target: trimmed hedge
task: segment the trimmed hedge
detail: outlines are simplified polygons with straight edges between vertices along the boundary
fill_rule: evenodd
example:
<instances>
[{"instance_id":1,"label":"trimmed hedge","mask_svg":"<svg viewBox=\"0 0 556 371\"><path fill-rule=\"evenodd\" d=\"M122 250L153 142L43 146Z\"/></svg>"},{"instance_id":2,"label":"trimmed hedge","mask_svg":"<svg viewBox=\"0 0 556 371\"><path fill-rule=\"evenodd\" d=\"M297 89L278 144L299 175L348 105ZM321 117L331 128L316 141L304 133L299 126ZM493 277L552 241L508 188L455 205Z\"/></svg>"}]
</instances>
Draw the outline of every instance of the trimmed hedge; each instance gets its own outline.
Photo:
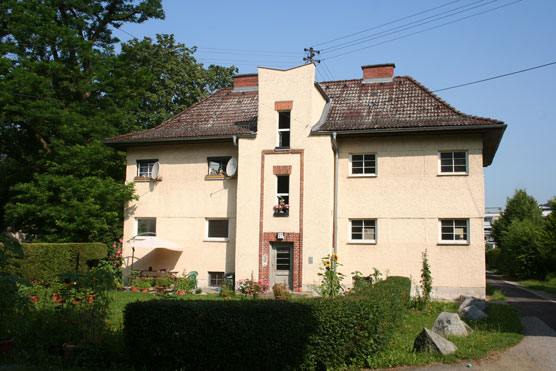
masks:
<instances>
[{"instance_id":1,"label":"trimmed hedge","mask_svg":"<svg viewBox=\"0 0 556 371\"><path fill-rule=\"evenodd\" d=\"M59 274L66 272L76 272L79 274L83 274L87 272L89 267L97 261L106 257L107 251L106 245L102 243L23 243L21 244L24 255L23 259L17 260L19 267L15 269L15 273L29 281L36 280L40 281L45 285L51 285L57 282Z\"/></svg>"},{"instance_id":2,"label":"trimmed hedge","mask_svg":"<svg viewBox=\"0 0 556 371\"><path fill-rule=\"evenodd\" d=\"M389 341L395 326L409 306L410 279L400 277L391 277L358 294L334 299L319 298L289 301L263 300L221 301L191 300L158 300L129 303L124 311L124 334L128 353L138 369L181 370L207 369L212 370L309 370L359 368L366 366L366 357L381 350Z\"/></svg>"}]
</instances>

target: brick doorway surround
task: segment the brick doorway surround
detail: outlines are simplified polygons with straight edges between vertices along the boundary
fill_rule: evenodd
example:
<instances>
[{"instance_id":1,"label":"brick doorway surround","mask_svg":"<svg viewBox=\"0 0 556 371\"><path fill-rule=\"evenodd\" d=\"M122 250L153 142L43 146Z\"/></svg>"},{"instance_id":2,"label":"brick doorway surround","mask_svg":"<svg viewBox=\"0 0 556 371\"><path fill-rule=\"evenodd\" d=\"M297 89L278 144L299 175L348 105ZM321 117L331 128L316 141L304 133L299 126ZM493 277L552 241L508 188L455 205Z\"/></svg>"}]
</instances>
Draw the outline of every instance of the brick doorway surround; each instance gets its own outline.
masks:
<instances>
[{"instance_id":1,"label":"brick doorway surround","mask_svg":"<svg viewBox=\"0 0 556 371\"><path fill-rule=\"evenodd\" d=\"M277 232L265 232L263 235L263 239L260 250L259 263L259 278L266 282L270 282L270 267L271 243L278 242L293 243L293 260L292 264L293 276L292 283L294 291L298 292L302 291L302 254L301 241L302 235L299 233L286 232L283 239L277 240ZM267 263L264 267L263 261L263 257L265 254L267 258Z\"/></svg>"}]
</instances>

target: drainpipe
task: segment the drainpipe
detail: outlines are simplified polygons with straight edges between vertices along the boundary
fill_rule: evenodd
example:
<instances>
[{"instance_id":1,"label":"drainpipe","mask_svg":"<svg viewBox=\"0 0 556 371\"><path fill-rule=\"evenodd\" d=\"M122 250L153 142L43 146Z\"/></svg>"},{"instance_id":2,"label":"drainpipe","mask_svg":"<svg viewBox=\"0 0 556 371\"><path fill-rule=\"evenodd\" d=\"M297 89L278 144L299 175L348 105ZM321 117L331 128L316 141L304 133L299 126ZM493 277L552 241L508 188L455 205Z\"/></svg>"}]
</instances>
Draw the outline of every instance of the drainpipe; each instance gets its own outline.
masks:
<instances>
[{"instance_id":1,"label":"drainpipe","mask_svg":"<svg viewBox=\"0 0 556 371\"><path fill-rule=\"evenodd\" d=\"M332 144L335 155L334 172L334 194L333 217L333 234L334 238L333 245L333 253L337 255L337 241L338 237L337 228L337 222L338 214L337 210L338 202L338 178L339 180L338 171L339 153L337 139L337 133L333 131L332 136Z\"/></svg>"},{"instance_id":2,"label":"drainpipe","mask_svg":"<svg viewBox=\"0 0 556 371\"><path fill-rule=\"evenodd\" d=\"M238 137L237 135L233 135L233 143L236 147L238 146L237 139L238 141Z\"/></svg>"}]
</instances>

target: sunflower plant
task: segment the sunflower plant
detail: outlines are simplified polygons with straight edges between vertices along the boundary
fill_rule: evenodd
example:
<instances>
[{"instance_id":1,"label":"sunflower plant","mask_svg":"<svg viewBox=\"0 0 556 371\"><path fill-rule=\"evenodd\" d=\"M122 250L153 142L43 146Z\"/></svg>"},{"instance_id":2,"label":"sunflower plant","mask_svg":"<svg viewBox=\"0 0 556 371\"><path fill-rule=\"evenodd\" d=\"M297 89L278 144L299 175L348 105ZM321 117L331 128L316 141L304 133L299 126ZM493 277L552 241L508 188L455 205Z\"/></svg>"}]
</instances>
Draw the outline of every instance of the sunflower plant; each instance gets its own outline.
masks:
<instances>
[{"instance_id":1,"label":"sunflower plant","mask_svg":"<svg viewBox=\"0 0 556 371\"><path fill-rule=\"evenodd\" d=\"M321 277L321 283L318 287L318 290L321 296L326 297L333 297L340 296L344 289L342 282L344 278L344 274L337 271L337 267L341 266L343 265L339 263L337 254L332 254L322 258L322 266L318 269L321 271L317 274Z\"/></svg>"}]
</instances>

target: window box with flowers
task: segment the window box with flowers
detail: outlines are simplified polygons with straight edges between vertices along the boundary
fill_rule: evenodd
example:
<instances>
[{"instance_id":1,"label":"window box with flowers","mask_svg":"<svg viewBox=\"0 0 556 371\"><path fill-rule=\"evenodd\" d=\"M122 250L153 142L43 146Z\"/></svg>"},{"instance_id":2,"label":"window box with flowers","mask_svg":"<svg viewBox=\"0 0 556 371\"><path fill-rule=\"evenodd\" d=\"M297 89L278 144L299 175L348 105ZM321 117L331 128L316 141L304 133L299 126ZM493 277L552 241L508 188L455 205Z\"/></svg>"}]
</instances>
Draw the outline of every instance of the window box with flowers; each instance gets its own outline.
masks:
<instances>
[{"instance_id":1,"label":"window box with flowers","mask_svg":"<svg viewBox=\"0 0 556 371\"><path fill-rule=\"evenodd\" d=\"M279 203L273 207L274 211L274 216L277 217L286 217L289 215L289 211L290 205L286 203L283 199L280 199Z\"/></svg>"}]
</instances>

